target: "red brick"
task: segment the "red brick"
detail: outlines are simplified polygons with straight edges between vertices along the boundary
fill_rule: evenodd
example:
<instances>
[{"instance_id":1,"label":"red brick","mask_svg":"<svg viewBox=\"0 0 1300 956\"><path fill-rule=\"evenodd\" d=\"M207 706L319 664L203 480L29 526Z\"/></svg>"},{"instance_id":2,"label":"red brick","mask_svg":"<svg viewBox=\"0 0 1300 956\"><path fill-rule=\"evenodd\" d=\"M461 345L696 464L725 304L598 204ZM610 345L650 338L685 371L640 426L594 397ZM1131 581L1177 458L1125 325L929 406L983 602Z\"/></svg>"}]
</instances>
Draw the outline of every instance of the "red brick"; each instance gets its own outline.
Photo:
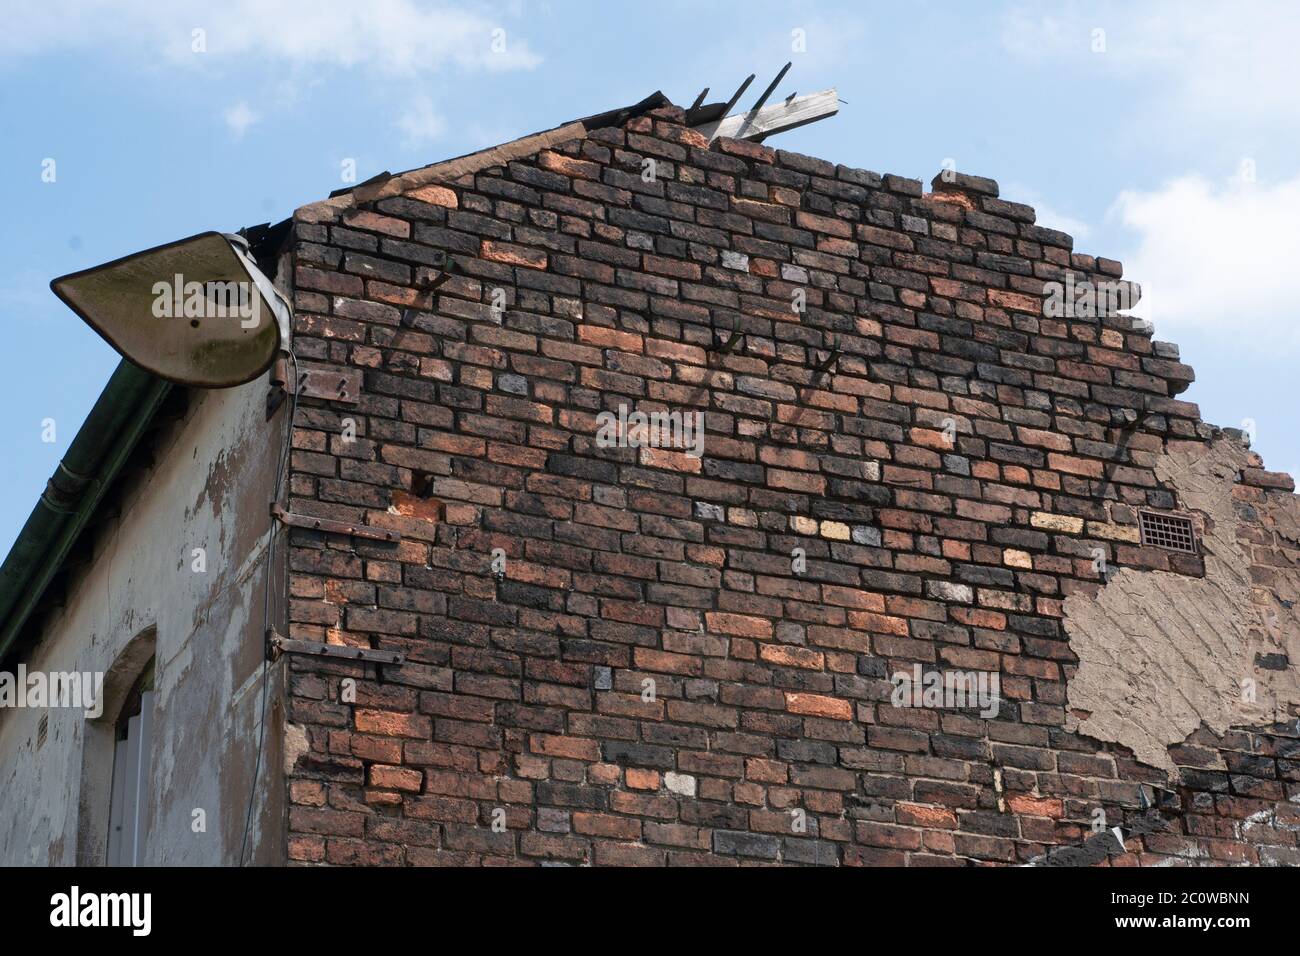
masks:
<instances>
[{"instance_id":1,"label":"red brick","mask_svg":"<svg viewBox=\"0 0 1300 956\"><path fill-rule=\"evenodd\" d=\"M785 692L786 709L793 713L809 716L823 717L838 720L851 720L853 716L852 706L848 701L814 694Z\"/></svg>"}]
</instances>

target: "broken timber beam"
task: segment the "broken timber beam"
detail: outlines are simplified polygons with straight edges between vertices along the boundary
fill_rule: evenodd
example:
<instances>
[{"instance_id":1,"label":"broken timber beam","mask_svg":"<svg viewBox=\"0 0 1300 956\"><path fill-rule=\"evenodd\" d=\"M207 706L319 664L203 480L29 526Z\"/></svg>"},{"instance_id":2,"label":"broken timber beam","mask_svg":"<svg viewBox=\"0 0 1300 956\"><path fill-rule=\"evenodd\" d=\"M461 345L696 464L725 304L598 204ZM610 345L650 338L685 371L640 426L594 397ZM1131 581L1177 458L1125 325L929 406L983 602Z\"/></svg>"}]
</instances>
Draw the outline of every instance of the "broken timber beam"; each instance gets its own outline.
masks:
<instances>
[{"instance_id":1,"label":"broken timber beam","mask_svg":"<svg viewBox=\"0 0 1300 956\"><path fill-rule=\"evenodd\" d=\"M835 115L838 111L838 92L833 88L827 90L798 97L754 111L727 116L719 120L703 124L694 128L710 141L722 136L739 139L752 140L793 129Z\"/></svg>"}]
</instances>

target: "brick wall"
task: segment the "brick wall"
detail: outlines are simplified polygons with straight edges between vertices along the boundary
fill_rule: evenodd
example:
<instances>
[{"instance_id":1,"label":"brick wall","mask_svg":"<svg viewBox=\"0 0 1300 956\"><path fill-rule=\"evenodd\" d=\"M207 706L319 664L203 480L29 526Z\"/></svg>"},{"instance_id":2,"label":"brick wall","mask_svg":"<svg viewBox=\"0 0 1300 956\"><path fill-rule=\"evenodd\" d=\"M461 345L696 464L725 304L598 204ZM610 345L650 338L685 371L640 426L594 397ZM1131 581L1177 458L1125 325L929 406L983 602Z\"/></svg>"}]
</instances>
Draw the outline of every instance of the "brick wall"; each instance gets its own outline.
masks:
<instances>
[{"instance_id":1,"label":"brick wall","mask_svg":"<svg viewBox=\"0 0 1300 956\"><path fill-rule=\"evenodd\" d=\"M291 509L400 531L397 545L298 531L292 532L290 637L401 649L406 665L380 667L291 658L289 861L346 864L949 864L1029 862L1297 861L1297 738L1279 729L1196 734L1175 756L1191 769L1176 779L1118 747L1067 731L1067 681L1076 660L1062 624L1064 598L1101 588L1097 564L1203 575L1203 559L1139 545L1137 507L1179 507L1152 467L1168 440L1208 442L1215 434L1178 395L1192 378L1176 352L1126 317L1045 318L1044 281L1120 279L1119 263L1074 253L1069 236L1033 224L1033 209L998 199L996 183L962 175L923 184L738 141L705 142L672 106L527 157L385 199L301 210L294 225L296 349L303 366L362 369L365 386L358 406L302 399L291 468ZM895 707L890 676L913 666L998 674L1002 702L991 720L969 707ZM600 445L598 413L619 409L705 411L704 452ZM1242 500L1290 494L1280 477L1249 468L1241 477ZM1296 556L1260 531L1261 566ZM1124 848L1094 827L1098 813L1127 836ZM438 285L438 252L452 255L458 269Z\"/></svg>"}]
</instances>

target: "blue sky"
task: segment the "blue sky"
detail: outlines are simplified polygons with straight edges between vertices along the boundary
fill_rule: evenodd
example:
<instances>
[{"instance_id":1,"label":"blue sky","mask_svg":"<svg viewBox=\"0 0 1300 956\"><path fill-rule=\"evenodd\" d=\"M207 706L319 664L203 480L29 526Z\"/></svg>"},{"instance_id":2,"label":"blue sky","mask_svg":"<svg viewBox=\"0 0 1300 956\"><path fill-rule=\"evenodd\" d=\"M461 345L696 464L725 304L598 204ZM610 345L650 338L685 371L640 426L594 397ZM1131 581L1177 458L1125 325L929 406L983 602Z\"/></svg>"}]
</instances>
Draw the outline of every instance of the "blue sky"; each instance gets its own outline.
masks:
<instances>
[{"instance_id":1,"label":"blue sky","mask_svg":"<svg viewBox=\"0 0 1300 956\"><path fill-rule=\"evenodd\" d=\"M11 333L0 378L4 448L0 469L0 552L7 551L118 358L48 291L50 278L198 232L275 221L340 186L343 163L354 160L358 179L426 164L638 100L657 89L685 106L704 85L724 99L750 71L759 74L748 101L788 59L795 62L779 94L836 87L845 103L837 117L771 140L776 145L852 165L929 180L949 158L962 171L995 178L1005 198L1036 205L1040 222L1075 234L1075 250L1119 259L1150 294L1136 312L1154 320L1159 339L1177 342L1200 379L1183 397L1200 403L1206 420L1229 427L1253 421L1257 447L1274 470L1300 471L1299 334L1291 285L1300 257L1300 112L1293 99L1300 82L1300 6L1286 3L1072 3L593 2L435 3L418 0L229 0L223 3L49 0L7 13L0 44L0 172L5 201L0 240L0 320ZM46 418L55 422L55 442L41 441Z\"/></svg>"}]
</instances>

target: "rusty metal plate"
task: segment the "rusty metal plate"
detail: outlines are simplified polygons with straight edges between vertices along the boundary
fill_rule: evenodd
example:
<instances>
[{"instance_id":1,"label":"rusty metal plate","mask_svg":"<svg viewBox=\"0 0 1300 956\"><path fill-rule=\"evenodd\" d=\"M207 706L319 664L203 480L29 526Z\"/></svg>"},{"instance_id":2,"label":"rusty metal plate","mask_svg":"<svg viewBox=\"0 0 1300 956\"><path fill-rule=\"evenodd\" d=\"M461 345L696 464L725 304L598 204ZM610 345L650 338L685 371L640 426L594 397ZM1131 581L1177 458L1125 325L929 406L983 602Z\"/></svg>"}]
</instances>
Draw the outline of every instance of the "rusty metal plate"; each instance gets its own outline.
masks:
<instances>
[{"instance_id":1,"label":"rusty metal plate","mask_svg":"<svg viewBox=\"0 0 1300 956\"><path fill-rule=\"evenodd\" d=\"M268 633L269 641L273 650L283 654L299 654L373 663L402 664L405 659L402 653L394 651L388 651L291 639L283 637L271 629Z\"/></svg>"},{"instance_id":2,"label":"rusty metal plate","mask_svg":"<svg viewBox=\"0 0 1300 956\"><path fill-rule=\"evenodd\" d=\"M363 382L363 376L361 370L335 369L304 369L299 372L298 389L300 397L315 398L349 404L359 403Z\"/></svg>"}]
</instances>

